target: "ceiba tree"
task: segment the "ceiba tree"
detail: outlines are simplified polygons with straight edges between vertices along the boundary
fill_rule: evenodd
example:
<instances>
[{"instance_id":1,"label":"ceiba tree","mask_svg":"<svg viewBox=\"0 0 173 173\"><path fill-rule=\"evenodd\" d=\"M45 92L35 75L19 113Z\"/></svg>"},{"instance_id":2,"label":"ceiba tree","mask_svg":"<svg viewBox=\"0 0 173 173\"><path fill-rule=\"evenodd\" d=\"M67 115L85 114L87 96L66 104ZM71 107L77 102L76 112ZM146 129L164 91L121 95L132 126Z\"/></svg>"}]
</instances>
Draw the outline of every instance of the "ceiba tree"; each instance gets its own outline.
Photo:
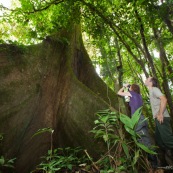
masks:
<instances>
[{"instance_id":1,"label":"ceiba tree","mask_svg":"<svg viewBox=\"0 0 173 173\"><path fill-rule=\"evenodd\" d=\"M124 63L132 61L147 78L149 75L159 77L163 80L162 87L168 99L169 108L173 106L169 86L168 76L172 83L172 72L171 61L168 60L170 50L165 50L169 40L167 42L167 35L172 39L171 11L172 3L165 2L158 6L158 0L134 1L132 2L127 0L119 1L110 1L104 0L100 1L82 0L47 0L43 1L39 0L20 0L21 7L11 10L10 16L5 12L2 20L6 22L4 25L4 32L1 32L1 38L12 36L17 38L20 43L23 41L31 46L25 46L10 44L1 44L0 49L0 104L0 133L4 133L4 138L1 143L0 152L9 158L16 157L16 168L18 172L28 172L40 161L39 157L45 154L50 147L50 134L46 133L36 136L32 139L32 135L39 129L50 127L54 129L53 138L54 147L75 146L81 146L88 149L89 152L97 155L98 149L98 145L89 131L93 128L96 117L94 114L99 110L111 107L118 111L125 111L124 104L119 104L116 94L109 89L96 73L83 44L81 33L85 30L101 44L105 37L109 37L109 46L114 46L118 54L117 72L119 72L119 83L122 82ZM161 61L157 62L158 58L154 59L151 55L156 46L158 49ZM131 72L136 73L131 66L127 66ZM40 44L33 44L36 40L40 40ZM113 45L113 39L117 43ZM165 27L160 30L157 29ZM109 53L105 51L104 54Z\"/></svg>"},{"instance_id":2,"label":"ceiba tree","mask_svg":"<svg viewBox=\"0 0 173 173\"><path fill-rule=\"evenodd\" d=\"M1 153L8 158L16 157L16 172L29 173L40 161L40 157L44 155L50 147L51 143L50 133L45 133L31 138L37 130L50 127L54 130L53 137L53 147L64 147L69 146L73 147L80 146L88 150L91 155L96 156L99 152L99 143L95 141L92 135L89 131L94 127L95 113L99 110L111 107L118 111L119 107L117 95L111 90L105 84L96 73L82 42L81 30L79 24L71 24L69 29L62 29L55 33L45 38L42 43L28 46L18 46L11 44L1 44L0 49L1 72L0 77L1 81L0 86L0 132L4 134L4 138L1 144Z\"/></svg>"}]
</instances>

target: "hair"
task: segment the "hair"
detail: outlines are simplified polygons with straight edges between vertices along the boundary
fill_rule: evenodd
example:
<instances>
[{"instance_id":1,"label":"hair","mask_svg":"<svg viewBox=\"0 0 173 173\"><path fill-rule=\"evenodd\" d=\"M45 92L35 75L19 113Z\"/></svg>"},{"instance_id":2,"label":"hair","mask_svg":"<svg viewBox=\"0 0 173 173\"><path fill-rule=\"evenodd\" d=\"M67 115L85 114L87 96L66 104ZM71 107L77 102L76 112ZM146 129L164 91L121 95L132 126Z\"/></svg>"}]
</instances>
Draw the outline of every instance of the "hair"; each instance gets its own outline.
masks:
<instances>
[{"instance_id":1,"label":"hair","mask_svg":"<svg viewBox=\"0 0 173 173\"><path fill-rule=\"evenodd\" d=\"M158 87L158 82L156 78L155 77L151 77L151 80L150 80L152 83L153 88L154 87Z\"/></svg>"},{"instance_id":2,"label":"hair","mask_svg":"<svg viewBox=\"0 0 173 173\"><path fill-rule=\"evenodd\" d=\"M131 86L131 90L139 94L140 94L140 89L139 85L135 84L132 84Z\"/></svg>"}]
</instances>

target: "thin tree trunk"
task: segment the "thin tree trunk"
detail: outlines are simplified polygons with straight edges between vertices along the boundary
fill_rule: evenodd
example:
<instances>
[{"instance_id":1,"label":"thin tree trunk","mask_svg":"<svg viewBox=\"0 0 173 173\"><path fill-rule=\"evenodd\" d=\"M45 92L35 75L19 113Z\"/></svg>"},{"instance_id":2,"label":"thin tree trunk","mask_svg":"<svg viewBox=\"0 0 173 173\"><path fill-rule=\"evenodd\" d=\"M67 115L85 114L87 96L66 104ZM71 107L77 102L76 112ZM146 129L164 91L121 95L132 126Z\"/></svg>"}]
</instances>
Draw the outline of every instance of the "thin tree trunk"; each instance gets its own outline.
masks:
<instances>
[{"instance_id":1,"label":"thin tree trunk","mask_svg":"<svg viewBox=\"0 0 173 173\"><path fill-rule=\"evenodd\" d=\"M117 51L118 63L120 63L116 66L118 73L118 80L119 86L120 88L123 84L122 82L123 80L123 68L122 59L121 52L118 42L118 40L115 36L114 40Z\"/></svg>"},{"instance_id":2,"label":"thin tree trunk","mask_svg":"<svg viewBox=\"0 0 173 173\"><path fill-rule=\"evenodd\" d=\"M171 3L165 2L167 3L165 3L160 6L159 6L158 10L159 8L159 12L160 16L164 22L167 26L169 31L170 31L170 34L171 32L173 36L173 27L172 22L170 18L170 16L173 12L172 8L173 10L173 4Z\"/></svg>"},{"instance_id":3,"label":"thin tree trunk","mask_svg":"<svg viewBox=\"0 0 173 173\"><path fill-rule=\"evenodd\" d=\"M153 74L157 79L157 76L156 69L155 69L153 60L149 51L148 48L146 41L144 32L144 28L141 17L139 15L137 10L135 10L136 18L137 18L140 25L140 32L142 40L143 46L145 53L144 55L149 62L149 65L151 68Z\"/></svg>"},{"instance_id":4,"label":"thin tree trunk","mask_svg":"<svg viewBox=\"0 0 173 173\"><path fill-rule=\"evenodd\" d=\"M162 78L163 82L162 85L166 96L168 101L168 103L170 110L171 116L173 119L173 111L172 106L173 108L173 103L171 93L170 91L168 78L167 73L165 69L167 69L167 63L165 59L167 59L166 56L166 55L162 42L159 37L157 33L158 32L154 27L153 30L156 42L157 42L157 45L160 51L160 60L162 63L161 62L162 74Z\"/></svg>"},{"instance_id":5,"label":"thin tree trunk","mask_svg":"<svg viewBox=\"0 0 173 173\"><path fill-rule=\"evenodd\" d=\"M118 41L118 40L116 37L114 38L115 46L117 50L118 63L119 63L116 67L116 69L118 73L118 81L115 82L116 91L118 91L123 85L123 68L122 59L120 47ZM119 100L119 102L121 113L123 109L125 109L126 109L127 113L129 116L130 117L131 112L129 104L126 101L125 103L125 99L120 97ZM124 104L126 107L124 108Z\"/></svg>"},{"instance_id":6,"label":"thin tree trunk","mask_svg":"<svg viewBox=\"0 0 173 173\"><path fill-rule=\"evenodd\" d=\"M127 43L120 35L118 31L118 30L122 31L121 28L120 28L113 23L112 21L107 18L98 10L91 4L86 2L83 0L80 1L85 5L89 7L88 8L92 11L90 12L97 13L97 15L99 15L103 20L113 31L120 41L125 47L129 53L140 66L143 71L145 75L146 76L148 77L149 76L145 68L145 65L143 61L139 59L138 58L133 52L131 49L130 45L128 44ZM130 37L137 46L135 47L140 48L140 45L131 37ZM123 33L125 33L124 30ZM127 33L126 35L128 35ZM142 52L142 49L141 50Z\"/></svg>"}]
</instances>

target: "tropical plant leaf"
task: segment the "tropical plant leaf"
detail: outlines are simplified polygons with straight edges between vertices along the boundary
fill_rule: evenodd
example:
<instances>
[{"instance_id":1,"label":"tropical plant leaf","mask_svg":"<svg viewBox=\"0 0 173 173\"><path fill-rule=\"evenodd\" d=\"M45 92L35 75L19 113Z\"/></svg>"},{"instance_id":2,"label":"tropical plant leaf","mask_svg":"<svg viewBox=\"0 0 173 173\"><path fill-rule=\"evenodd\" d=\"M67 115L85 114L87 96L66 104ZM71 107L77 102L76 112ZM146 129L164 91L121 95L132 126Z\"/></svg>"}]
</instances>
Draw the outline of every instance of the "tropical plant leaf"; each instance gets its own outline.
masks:
<instances>
[{"instance_id":1,"label":"tropical plant leaf","mask_svg":"<svg viewBox=\"0 0 173 173\"><path fill-rule=\"evenodd\" d=\"M3 165L5 162L5 160L3 156L1 156L0 159L0 165Z\"/></svg>"},{"instance_id":2,"label":"tropical plant leaf","mask_svg":"<svg viewBox=\"0 0 173 173\"><path fill-rule=\"evenodd\" d=\"M126 143L122 143L122 146L125 153L128 159L130 157L129 152L129 151L128 147Z\"/></svg>"},{"instance_id":3,"label":"tropical plant leaf","mask_svg":"<svg viewBox=\"0 0 173 173\"><path fill-rule=\"evenodd\" d=\"M158 154L144 145L138 142L137 143L137 144L141 149L150 154Z\"/></svg>"},{"instance_id":4,"label":"tropical plant leaf","mask_svg":"<svg viewBox=\"0 0 173 173\"><path fill-rule=\"evenodd\" d=\"M131 120L132 126L133 130L135 126L138 122L140 118L141 112L142 107L138 108L132 116Z\"/></svg>"},{"instance_id":5,"label":"tropical plant leaf","mask_svg":"<svg viewBox=\"0 0 173 173\"><path fill-rule=\"evenodd\" d=\"M133 129L133 125L131 120L127 115L121 114L120 117L121 122L127 127L131 129Z\"/></svg>"},{"instance_id":6,"label":"tropical plant leaf","mask_svg":"<svg viewBox=\"0 0 173 173\"><path fill-rule=\"evenodd\" d=\"M140 156L139 154L140 150L136 150L138 151L135 151L135 156L133 158L133 164L134 166L137 162Z\"/></svg>"},{"instance_id":7,"label":"tropical plant leaf","mask_svg":"<svg viewBox=\"0 0 173 173\"><path fill-rule=\"evenodd\" d=\"M31 138L33 138L33 137L41 134L47 132L53 133L55 131L51 128L41 128L43 129L39 129Z\"/></svg>"}]
</instances>

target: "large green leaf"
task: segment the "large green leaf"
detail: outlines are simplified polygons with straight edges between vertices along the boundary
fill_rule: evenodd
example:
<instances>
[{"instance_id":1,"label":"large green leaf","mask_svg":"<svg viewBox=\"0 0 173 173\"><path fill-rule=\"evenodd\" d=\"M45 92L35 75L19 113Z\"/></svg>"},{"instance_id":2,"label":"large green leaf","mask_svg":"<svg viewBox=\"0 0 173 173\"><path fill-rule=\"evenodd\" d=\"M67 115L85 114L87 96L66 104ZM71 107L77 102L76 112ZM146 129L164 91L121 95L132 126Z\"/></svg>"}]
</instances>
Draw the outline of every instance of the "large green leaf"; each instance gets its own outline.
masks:
<instances>
[{"instance_id":1,"label":"large green leaf","mask_svg":"<svg viewBox=\"0 0 173 173\"><path fill-rule=\"evenodd\" d=\"M127 116L128 115L121 114L120 117L121 122L127 127L133 129L133 125L131 120L132 119Z\"/></svg>"},{"instance_id":2,"label":"large green leaf","mask_svg":"<svg viewBox=\"0 0 173 173\"><path fill-rule=\"evenodd\" d=\"M142 107L138 108L132 116L131 121L133 127L134 129L134 127L138 122L140 118L141 114L141 111Z\"/></svg>"},{"instance_id":3,"label":"large green leaf","mask_svg":"<svg viewBox=\"0 0 173 173\"><path fill-rule=\"evenodd\" d=\"M137 136L135 131L132 129L126 126L124 126L127 132L129 133L134 137L136 137Z\"/></svg>"},{"instance_id":4,"label":"large green leaf","mask_svg":"<svg viewBox=\"0 0 173 173\"><path fill-rule=\"evenodd\" d=\"M150 154L158 154L144 145L140 143L137 142L137 144L141 149Z\"/></svg>"}]
</instances>

